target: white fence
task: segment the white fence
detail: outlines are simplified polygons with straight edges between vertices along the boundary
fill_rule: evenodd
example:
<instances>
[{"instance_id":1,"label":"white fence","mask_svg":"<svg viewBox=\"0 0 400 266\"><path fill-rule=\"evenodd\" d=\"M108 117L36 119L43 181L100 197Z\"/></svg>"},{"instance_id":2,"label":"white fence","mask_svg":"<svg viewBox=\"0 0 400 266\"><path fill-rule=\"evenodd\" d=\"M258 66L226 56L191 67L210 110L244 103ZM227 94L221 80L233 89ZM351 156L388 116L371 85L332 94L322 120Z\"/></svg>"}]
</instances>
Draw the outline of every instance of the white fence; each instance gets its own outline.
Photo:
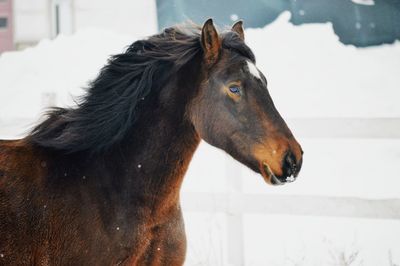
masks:
<instances>
[{"instance_id":1,"label":"white fence","mask_svg":"<svg viewBox=\"0 0 400 266\"><path fill-rule=\"evenodd\" d=\"M227 172L229 176L228 189L229 193L182 193L182 203L184 211L209 212L224 212L227 216L227 249L229 265L245 265L244 246L243 215L249 213L282 214L294 215L361 218L378 219L400 219L400 199L393 199L377 200L347 197L311 196L248 194L243 193L242 182L238 165L233 163L227 166ZM338 138L373 139L379 138L386 139L400 139L400 118L300 118L288 120L289 124L296 129L296 136L300 138L325 138L334 139Z\"/></svg>"},{"instance_id":2,"label":"white fence","mask_svg":"<svg viewBox=\"0 0 400 266\"><path fill-rule=\"evenodd\" d=\"M205 193L186 193L182 195L182 207L185 211L208 212L224 212L227 216L226 223L227 233L227 245L228 260L229 265L245 265L244 248L244 239L243 214L248 213L282 214L297 215L325 216L340 217L383 219L400 219L400 199L380 200L372 200L356 198L344 197L302 196L282 196L268 195L244 194L238 193L219 194Z\"/></svg>"}]
</instances>

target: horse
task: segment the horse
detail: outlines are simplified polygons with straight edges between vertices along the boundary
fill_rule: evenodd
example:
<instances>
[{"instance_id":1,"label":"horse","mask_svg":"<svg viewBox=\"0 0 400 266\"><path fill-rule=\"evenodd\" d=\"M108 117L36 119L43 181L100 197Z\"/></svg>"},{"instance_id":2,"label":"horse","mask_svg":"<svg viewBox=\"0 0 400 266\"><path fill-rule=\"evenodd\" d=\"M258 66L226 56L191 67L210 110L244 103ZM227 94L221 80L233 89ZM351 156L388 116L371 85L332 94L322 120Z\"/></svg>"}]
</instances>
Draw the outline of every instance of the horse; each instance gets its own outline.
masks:
<instances>
[{"instance_id":1,"label":"horse","mask_svg":"<svg viewBox=\"0 0 400 266\"><path fill-rule=\"evenodd\" d=\"M130 44L123 53L111 56L96 78L90 82L85 93L73 107L49 109L44 118L23 139L0 140L0 265L182 265L185 259L186 239L179 194L183 179L192 157L201 140L223 150L235 159L262 176L268 184L279 185L294 182L301 168L303 151L274 105L267 88L267 80L257 67L254 54L246 44L242 21L238 21L229 29L218 31L210 18L202 26L185 24L168 28L157 34Z\"/></svg>"}]
</instances>

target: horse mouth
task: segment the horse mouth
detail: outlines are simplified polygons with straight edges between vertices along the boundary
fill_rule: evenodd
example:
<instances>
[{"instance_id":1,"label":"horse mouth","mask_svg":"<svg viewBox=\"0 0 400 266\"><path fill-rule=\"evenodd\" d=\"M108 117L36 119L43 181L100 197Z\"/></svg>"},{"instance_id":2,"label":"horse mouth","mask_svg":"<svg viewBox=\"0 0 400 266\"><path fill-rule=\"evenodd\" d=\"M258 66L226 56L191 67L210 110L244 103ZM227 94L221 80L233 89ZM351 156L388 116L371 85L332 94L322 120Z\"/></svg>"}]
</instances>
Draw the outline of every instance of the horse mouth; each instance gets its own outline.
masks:
<instances>
[{"instance_id":1,"label":"horse mouth","mask_svg":"<svg viewBox=\"0 0 400 266\"><path fill-rule=\"evenodd\" d=\"M263 162L260 168L261 168L261 173L264 179L268 184L275 185L283 185L287 183L291 183L295 181L296 179L297 178L293 175L287 176L279 176L279 177L274 174L269 165L265 162Z\"/></svg>"}]
</instances>

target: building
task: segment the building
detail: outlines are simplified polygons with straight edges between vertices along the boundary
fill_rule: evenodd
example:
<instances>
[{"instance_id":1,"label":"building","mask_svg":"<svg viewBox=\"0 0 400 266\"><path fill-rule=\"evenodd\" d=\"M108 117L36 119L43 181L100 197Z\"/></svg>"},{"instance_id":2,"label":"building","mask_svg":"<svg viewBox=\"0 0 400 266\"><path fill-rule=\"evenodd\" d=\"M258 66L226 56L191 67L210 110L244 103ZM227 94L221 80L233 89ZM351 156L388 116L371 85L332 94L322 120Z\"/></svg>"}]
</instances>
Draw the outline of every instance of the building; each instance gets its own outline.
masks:
<instances>
[{"instance_id":1,"label":"building","mask_svg":"<svg viewBox=\"0 0 400 266\"><path fill-rule=\"evenodd\" d=\"M12 4L11 0L0 0L0 52L8 50L12 50L14 46L13 41L13 15Z\"/></svg>"},{"instance_id":2,"label":"building","mask_svg":"<svg viewBox=\"0 0 400 266\"><path fill-rule=\"evenodd\" d=\"M153 34L157 31L157 21L156 2L151 0L118 0L114 1L100 0L0 0L0 52L13 49L18 49L35 44L42 39L47 38L53 38L59 34L71 34L82 28L92 27L106 29L121 33L132 33L145 36Z\"/></svg>"}]
</instances>

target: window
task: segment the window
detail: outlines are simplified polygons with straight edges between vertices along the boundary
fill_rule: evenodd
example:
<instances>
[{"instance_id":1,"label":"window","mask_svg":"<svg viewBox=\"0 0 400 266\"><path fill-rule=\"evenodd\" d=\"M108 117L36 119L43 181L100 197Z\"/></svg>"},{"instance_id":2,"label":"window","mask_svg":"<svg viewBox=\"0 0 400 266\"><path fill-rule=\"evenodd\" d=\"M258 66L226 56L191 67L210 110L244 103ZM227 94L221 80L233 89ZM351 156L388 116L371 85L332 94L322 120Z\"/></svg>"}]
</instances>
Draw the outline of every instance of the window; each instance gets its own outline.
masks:
<instances>
[{"instance_id":1,"label":"window","mask_svg":"<svg viewBox=\"0 0 400 266\"><path fill-rule=\"evenodd\" d=\"M3 17L0 17L0 28L7 28L7 21L8 23L7 18Z\"/></svg>"}]
</instances>

